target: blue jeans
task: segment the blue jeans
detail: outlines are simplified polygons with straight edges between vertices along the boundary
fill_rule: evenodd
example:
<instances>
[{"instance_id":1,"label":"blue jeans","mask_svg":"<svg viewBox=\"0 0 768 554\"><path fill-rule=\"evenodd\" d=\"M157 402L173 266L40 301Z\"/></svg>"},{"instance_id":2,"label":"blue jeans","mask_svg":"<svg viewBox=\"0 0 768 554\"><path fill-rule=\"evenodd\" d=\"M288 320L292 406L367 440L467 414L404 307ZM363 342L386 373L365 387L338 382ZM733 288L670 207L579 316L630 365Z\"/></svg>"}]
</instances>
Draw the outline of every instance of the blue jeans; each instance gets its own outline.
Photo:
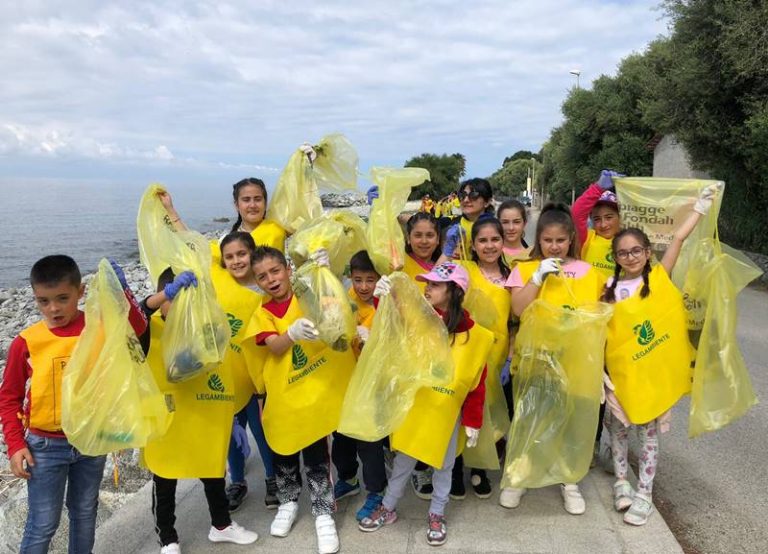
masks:
<instances>
[{"instance_id":1,"label":"blue jeans","mask_svg":"<svg viewBox=\"0 0 768 554\"><path fill-rule=\"evenodd\" d=\"M99 488L102 478L106 456L91 457L81 454L64 438L50 438L28 433L27 444L36 464L28 469L31 475L27 482L29 511L20 550L21 554L44 554L48 552L50 542L59 525L66 487L66 501L69 517L69 554L90 554L94 544Z\"/></svg>"},{"instance_id":2,"label":"blue jeans","mask_svg":"<svg viewBox=\"0 0 768 554\"><path fill-rule=\"evenodd\" d=\"M273 460L273 454L266 440L262 424L260 410L257 398L254 394L246 406L239 412L235 416L242 427L246 428L246 421L254 437L265 469L265 474L268 479L274 477ZM230 478L231 483L244 483L245 479L244 472L245 458L242 452L236 445L234 440L230 440L228 459Z\"/></svg>"}]
</instances>

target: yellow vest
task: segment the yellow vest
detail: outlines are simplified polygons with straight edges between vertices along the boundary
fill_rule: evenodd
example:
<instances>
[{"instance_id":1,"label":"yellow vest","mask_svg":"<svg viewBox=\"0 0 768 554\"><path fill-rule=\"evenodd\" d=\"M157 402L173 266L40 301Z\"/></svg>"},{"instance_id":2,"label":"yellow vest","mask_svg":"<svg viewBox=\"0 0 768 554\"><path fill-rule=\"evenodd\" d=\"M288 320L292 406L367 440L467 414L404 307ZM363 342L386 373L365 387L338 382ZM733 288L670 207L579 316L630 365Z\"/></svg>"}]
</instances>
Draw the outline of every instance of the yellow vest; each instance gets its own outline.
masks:
<instances>
[{"instance_id":1,"label":"yellow vest","mask_svg":"<svg viewBox=\"0 0 768 554\"><path fill-rule=\"evenodd\" d=\"M172 418L169 428L164 436L150 441L142 451L142 463L154 474L170 479L193 478L219 478L224 476L227 454L231 435L234 412L234 384L229 367L222 365L216 370L179 383L168 383L163 361L161 341L164 323L158 312L150 318L151 343L147 359L158 387L165 394Z\"/></svg>"},{"instance_id":2,"label":"yellow vest","mask_svg":"<svg viewBox=\"0 0 768 554\"><path fill-rule=\"evenodd\" d=\"M546 278L545 285L540 289L538 297L550 303L560 306L572 308L587 303L597 302L602 294L606 280L604 276L597 272L594 268L590 268L585 275L579 278L562 277L558 275L550 275ZM538 259L524 262L519 262L517 266L522 278L523 283L528 283L540 262Z\"/></svg>"},{"instance_id":3,"label":"yellow vest","mask_svg":"<svg viewBox=\"0 0 768 554\"><path fill-rule=\"evenodd\" d=\"M473 222L462 216L459 221L462 232L463 239L457 246L456 254L458 255L458 259L467 260L471 260L472 246L472 241L471 237L472 233Z\"/></svg>"},{"instance_id":4,"label":"yellow vest","mask_svg":"<svg viewBox=\"0 0 768 554\"><path fill-rule=\"evenodd\" d=\"M255 388L250 376L241 345L248 324L254 312L260 308L263 296L254 291L237 283L226 270L218 266L212 266L211 275L218 302L227 317L230 328L230 337L229 348L222 364L228 366L231 372L234 384L235 402L234 409L236 413L243 409L255 392ZM258 352L262 355L252 359L250 363L264 362L263 352Z\"/></svg>"},{"instance_id":5,"label":"yellow vest","mask_svg":"<svg viewBox=\"0 0 768 554\"><path fill-rule=\"evenodd\" d=\"M280 225L273 221L265 218L255 229L250 232L256 246L269 246L277 249L284 253L285 249L286 232ZM221 252L219 244L220 240L211 240L210 245L213 265L220 266L221 256Z\"/></svg>"},{"instance_id":6,"label":"yellow vest","mask_svg":"<svg viewBox=\"0 0 768 554\"><path fill-rule=\"evenodd\" d=\"M489 409L493 426L495 439L498 440L507 434L510 423L506 402L500 382L500 373L509 353L509 333L507 324L509 317L511 305L511 296L509 291L503 287L493 284L487 280L476 263L471 261L461 263L468 271L470 287L480 289L493 305L490 309L495 309L497 313L494 324L487 328L493 333L494 341L487 360L488 368L488 375L486 381L486 403Z\"/></svg>"},{"instance_id":7,"label":"yellow vest","mask_svg":"<svg viewBox=\"0 0 768 554\"><path fill-rule=\"evenodd\" d=\"M406 454L436 468L442 468L446 451L453 431L468 393L477 387L490 350L493 344L493 333L476 324L467 332L457 333L451 349L451 354L455 365L453 381L447 386L418 389L414 402L404 422L391 436L392 449ZM461 453L466 439L464 432L459 433L460 442L457 455Z\"/></svg>"},{"instance_id":8,"label":"yellow vest","mask_svg":"<svg viewBox=\"0 0 768 554\"><path fill-rule=\"evenodd\" d=\"M611 379L615 387L615 393L630 421L636 424L644 424L660 416L673 406L681 396L691 391L692 371L690 365L693 353L688 338L686 312L681 293L673 284L661 265L655 265L649 276L650 294L644 299L640 297L640 288L629 298L615 303L613 317L609 322L606 349L606 365Z\"/></svg>"},{"instance_id":9,"label":"yellow vest","mask_svg":"<svg viewBox=\"0 0 768 554\"><path fill-rule=\"evenodd\" d=\"M356 308L354 312L356 320L356 324L364 326L370 330L372 326L374 316L376 311L374 305L362 301L353 288L348 289L348 295Z\"/></svg>"},{"instance_id":10,"label":"yellow vest","mask_svg":"<svg viewBox=\"0 0 768 554\"><path fill-rule=\"evenodd\" d=\"M293 454L328 435L337 428L344 396L355 364L355 358L351 348L343 352L335 351L320 341L300 341L279 357L267 351L263 372L263 382L267 395L262 420L267 441L274 452L285 455ZM255 322L247 334L272 331L283 334L293 322L303 315L294 295L283 318L276 317L263 307L258 310Z\"/></svg>"},{"instance_id":11,"label":"yellow vest","mask_svg":"<svg viewBox=\"0 0 768 554\"><path fill-rule=\"evenodd\" d=\"M589 263L607 278L614 275L615 267L615 263L612 251L612 240L598 236L593 229L589 229L586 240L581 250L581 259Z\"/></svg>"},{"instance_id":12,"label":"yellow vest","mask_svg":"<svg viewBox=\"0 0 768 554\"><path fill-rule=\"evenodd\" d=\"M525 261L529 260L531 252L533 248L532 247L528 247L523 250L514 254L511 254L504 251L503 255L506 263L510 269L514 268L518 262Z\"/></svg>"},{"instance_id":13,"label":"yellow vest","mask_svg":"<svg viewBox=\"0 0 768 554\"><path fill-rule=\"evenodd\" d=\"M426 283L415 279L417 275L422 275L429 272L425 269L409 254L406 254L404 266L402 270L406 274L413 279L423 296L426 287Z\"/></svg>"},{"instance_id":14,"label":"yellow vest","mask_svg":"<svg viewBox=\"0 0 768 554\"><path fill-rule=\"evenodd\" d=\"M61 389L62 377L68 361L80 336L64 337L55 335L47 326L43 320L20 332L20 335L25 341L30 354L29 363L32 369L30 388L30 417L29 426L43 431L58 432L62 431L61 422L61 413L62 393Z\"/></svg>"}]
</instances>

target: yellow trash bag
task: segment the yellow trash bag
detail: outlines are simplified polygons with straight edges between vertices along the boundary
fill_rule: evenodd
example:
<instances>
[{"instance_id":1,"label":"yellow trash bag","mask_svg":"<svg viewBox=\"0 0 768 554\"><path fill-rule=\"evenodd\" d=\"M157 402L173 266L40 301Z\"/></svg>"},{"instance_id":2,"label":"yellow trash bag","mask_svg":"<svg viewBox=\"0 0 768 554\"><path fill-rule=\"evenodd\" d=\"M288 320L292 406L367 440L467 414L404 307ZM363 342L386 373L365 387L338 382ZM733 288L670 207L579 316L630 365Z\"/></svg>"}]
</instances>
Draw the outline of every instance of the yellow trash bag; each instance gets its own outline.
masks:
<instances>
[{"instance_id":1,"label":"yellow trash bag","mask_svg":"<svg viewBox=\"0 0 768 554\"><path fill-rule=\"evenodd\" d=\"M311 164L305 153L299 148L292 154L280 176L269 205L267 217L275 221L290 234L294 233L305 223L321 216L323 211L319 193L319 188L335 190L357 190L357 169L358 159L353 147L343 135L333 134L320 140L319 144L314 147L318 157Z\"/></svg>"},{"instance_id":2,"label":"yellow trash bag","mask_svg":"<svg viewBox=\"0 0 768 554\"><path fill-rule=\"evenodd\" d=\"M472 447L465 447L463 453L465 466L470 468L477 469L496 470L500 469L500 464L498 454L496 448L496 432L493 424L488 402L486 401L483 410L483 422L476 446Z\"/></svg>"},{"instance_id":3,"label":"yellow trash bag","mask_svg":"<svg viewBox=\"0 0 768 554\"><path fill-rule=\"evenodd\" d=\"M357 189L358 163L358 155L351 143L343 134L335 133L323 137L318 144L313 147L318 155L313 164L313 172L319 188L338 191L349 190L353 191Z\"/></svg>"},{"instance_id":4,"label":"yellow trash bag","mask_svg":"<svg viewBox=\"0 0 768 554\"><path fill-rule=\"evenodd\" d=\"M689 419L689 436L694 437L706 432L718 430L744 415L757 401L745 363L740 350L736 335L737 317L736 307L738 294L747 284L761 275L762 271L744 254L725 245L714 239L707 239L700 244L692 259L691 269L685 286L695 297L708 299L703 307L705 314L694 368Z\"/></svg>"},{"instance_id":5,"label":"yellow trash bag","mask_svg":"<svg viewBox=\"0 0 768 554\"><path fill-rule=\"evenodd\" d=\"M70 443L85 455L96 456L123 449L143 447L150 438L161 436L167 430L171 418L163 395L157 387L138 340L128 320L129 304L117 277L106 259L102 259L97 274L90 284L86 300L86 324L68 363L62 379L62 427Z\"/></svg>"},{"instance_id":6,"label":"yellow trash bag","mask_svg":"<svg viewBox=\"0 0 768 554\"><path fill-rule=\"evenodd\" d=\"M295 265L300 266L304 264L312 253L319 248L327 249L331 269L336 276L341 277L344 273L349 264L350 258L357 252L366 248L365 237L365 223L359 216L347 210L334 210L302 225L293 236L289 246L289 254Z\"/></svg>"},{"instance_id":7,"label":"yellow trash bag","mask_svg":"<svg viewBox=\"0 0 768 554\"><path fill-rule=\"evenodd\" d=\"M397 218L404 208L412 188L429 179L429 172L421 168L405 168L399 169L374 166L371 170L371 179L379 188L379 197L372 202L367 231L368 253L378 273L382 275L387 275L404 267L405 259L405 241L402 228Z\"/></svg>"},{"instance_id":8,"label":"yellow trash bag","mask_svg":"<svg viewBox=\"0 0 768 554\"><path fill-rule=\"evenodd\" d=\"M594 434L597 427L601 394L607 324L614 307L605 303L585 303L573 309L537 299L523 312L515 346L518 368L513 384L515 410L507 441L506 465L502 478L502 487L523 488L536 488L559 483L577 483L587 474L593 454Z\"/></svg>"},{"instance_id":9,"label":"yellow trash bag","mask_svg":"<svg viewBox=\"0 0 768 554\"><path fill-rule=\"evenodd\" d=\"M620 208L622 227L640 227L648 236L657 259L661 259L665 250L671 242L674 231L688 217L701 191L710 184L723 184L718 181L694 179L678 179L629 177L614 180ZM718 194L708 214L701 219L694 230L684 244L671 276L673 283L682 289L691 264L691 259L696 245L700 240L713 237L716 231L722 195ZM703 323L702 299L693 297L683 289L688 317L688 326L693 346L698 342L697 332L701 330Z\"/></svg>"},{"instance_id":10,"label":"yellow trash bag","mask_svg":"<svg viewBox=\"0 0 768 554\"><path fill-rule=\"evenodd\" d=\"M373 322L372 328L349 384L342 409L339 432L366 441L375 441L387 436L400 427L411 409L417 391L423 387L445 386L452 382L454 371L448 334L444 323L422 295L413 280L403 272L391 273L392 288L390 294L381 298Z\"/></svg>"},{"instance_id":11,"label":"yellow trash bag","mask_svg":"<svg viewBox=\"0 0 768 554\"><path fill-rule=\"evenodd\" d=\"M193 231L177 231L156 194L164 190L161 185L154 184L149 186L142 197L137 218L138 241L141 261L147 268L153 283L157 283L160 274L169 266L177 276L186 269L195 273L198 285L180 291L173 301L165 323L162 339L164 361L169 382L180 382L194 377L219 365L226 354L230 333L227 318L217 302L210 275L211 261L210 247L202 235Z\"/></svg>"}]
</instances>

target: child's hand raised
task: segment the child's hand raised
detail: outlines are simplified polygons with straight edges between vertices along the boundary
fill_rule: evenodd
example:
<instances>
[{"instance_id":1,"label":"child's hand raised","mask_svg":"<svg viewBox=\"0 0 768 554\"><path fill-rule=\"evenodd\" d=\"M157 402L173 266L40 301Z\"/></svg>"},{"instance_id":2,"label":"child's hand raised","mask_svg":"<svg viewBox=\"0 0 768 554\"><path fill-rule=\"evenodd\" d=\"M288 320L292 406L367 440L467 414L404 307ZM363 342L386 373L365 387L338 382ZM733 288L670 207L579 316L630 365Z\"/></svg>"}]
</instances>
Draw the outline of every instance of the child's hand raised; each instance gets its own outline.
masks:
<instances>
[{"instance_id":1,"label":"child's hand raised","mask_svg":"<svg viewBox=\"0 0 768 554\"><path fill-rule=\"evenodd\" d=\"M185 271L178 275L173 282L166 285L163 290L168 300L173 300L180 290L193 286L197 287L197 280L195 274L190 271Z\"/></svg>"},{"instance_id":2,"label":"child's hand raised","mask_svg":"<svg viewBox=\"0 0 768 554\"><path fill-rule=\"evenodd\" d=\"M14 453L10 460L11 470L14 476L25 479L29 479L31 475L27 469L35 465L34 459L28 448L25 447Z\"/></svg>"},{"instance_id":3,"label":"child's hand raised","mask_svg":"<svg viewBox=\"0 0 768 554\"><path fill-rule=\"evenodd\" d=\"M170 212L174 209L171 195L166 191L157 192L157 196L161 202L161 203L166 210Z\"/></svg>"},{"instance_id":4,"label":"child's hand raised","mask_svg":"<svg viewBox=\"0 0 768 554\"><path fill-rule=\"evenodd\" d=\"M704 188L701 192L693 208L694 211L702 215L706 215L710 209L713 202L718 193L721 188L721 184L711 184Z\"/></svg>"},{"instance_id":5,"label":"child's hand raised","mask_svg":"<svg viewBox=\"0 0 768 554\"><path fill-rule=\"evenodd\" d=\"M391 280L387 275L383 275L377 282L374 289L373 295L378 298L389 295L390 294L392 285Z\"/></svg>"}]
</instances>

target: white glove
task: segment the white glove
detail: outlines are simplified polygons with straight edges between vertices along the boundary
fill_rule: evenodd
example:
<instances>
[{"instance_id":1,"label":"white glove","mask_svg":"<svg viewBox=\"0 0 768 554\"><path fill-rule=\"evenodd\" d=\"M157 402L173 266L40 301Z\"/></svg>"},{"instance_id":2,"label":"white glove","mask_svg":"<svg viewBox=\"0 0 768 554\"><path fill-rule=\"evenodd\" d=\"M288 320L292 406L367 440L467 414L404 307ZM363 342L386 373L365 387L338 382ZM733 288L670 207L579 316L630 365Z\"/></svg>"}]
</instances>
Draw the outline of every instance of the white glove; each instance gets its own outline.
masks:
<instances>
[{"instance_id":1,"label":"white glove","mask_svg":"<svg viewBox=\"0 0 768 554\"><path fill-rule=\"evenodd\" d=\"M305 318L299 318L288 327L287 334L292 341L296 342L300 340L316 340L319 334L312 321Z\"/></svg>"},{"instance_id":2,"label":"white glove","mask_svg":"<svg viewBox=\"0 0 768 554\"><path fill-rule=\"evenodd\" d=\"M357 335L360 341L364 343L368 340L370 333L369 329L365 326L361 325L357 325Z\"/></svg>"},{"instance_id":3,"label":"white glove","mask_svg":"<svg viewBox=\"0 0 768 554\"><path fill-rule=\"evenodd\" d=\"M467 435L466 446L467 448L471 448L476 446L479 438L480 430L475 428L465 427L466 437Z\"/></svg>"},{"instance_id":4,"label":"white glove","mask_svg":"<svg viewBox=\"0 0 768 554\"><path fill-rule=\"evenodd\" d=\"M378 298L389 295L391 291L392 284L389 276L383 275L377 282L375 286L373 295Z\"/></svg>"},{"instance_id":5,"label":"white glove","mask_svg":"<svg viewBox=\"0 0 768 554\"><path fill-rule=\"evenodd\" d=\"M722 185L718 184L711 184L704 188L701 192L693 208L694 211L702 215L706 215L710 209L715 198Z\"/></svg>"},{"instance_id":6,"label":"white glove","mask_svg":"<svg viewBox=\"0 0 768 554\"><path fill-rule=\"evenodd\" d=\"M542 260L532 277L533 284L540 287L547 275L559 272L559 265L561 261L559 258L547 258Z\"/></svg>"},{"instance_id":7,"label":"white glove","mask_svg":"<svg viewBox=\"0 0 768 554\"><path fill-rule=\"evenodd\" d=\"M604 404L606 400L606 389L610 391L614 391L615 387L607 373L603 372L603 387L601 387L601 399L600 404Z\"/></svg>"},{"instance_id":8,"label":"white glove","mask_svg":"<svg viewBox=\"0 0 768 554\"><path fill-rule=\"evenodd\" d=\"M299 149L306 155L311 164L316 160L317 154L313 147L309 143L305 142L300 145Z\"/></svg>"},{"instance_id":9,"label":"white glove","mask_svg":"<svg viewBox=\"0 0 768 554\"><path fill-rule=\"evenodd\" d=\"M330 262L328 252L325 248L319 248L310 255L309 259L314 262L319 266L330 267Z\"/></svg>"}]
</instances>

